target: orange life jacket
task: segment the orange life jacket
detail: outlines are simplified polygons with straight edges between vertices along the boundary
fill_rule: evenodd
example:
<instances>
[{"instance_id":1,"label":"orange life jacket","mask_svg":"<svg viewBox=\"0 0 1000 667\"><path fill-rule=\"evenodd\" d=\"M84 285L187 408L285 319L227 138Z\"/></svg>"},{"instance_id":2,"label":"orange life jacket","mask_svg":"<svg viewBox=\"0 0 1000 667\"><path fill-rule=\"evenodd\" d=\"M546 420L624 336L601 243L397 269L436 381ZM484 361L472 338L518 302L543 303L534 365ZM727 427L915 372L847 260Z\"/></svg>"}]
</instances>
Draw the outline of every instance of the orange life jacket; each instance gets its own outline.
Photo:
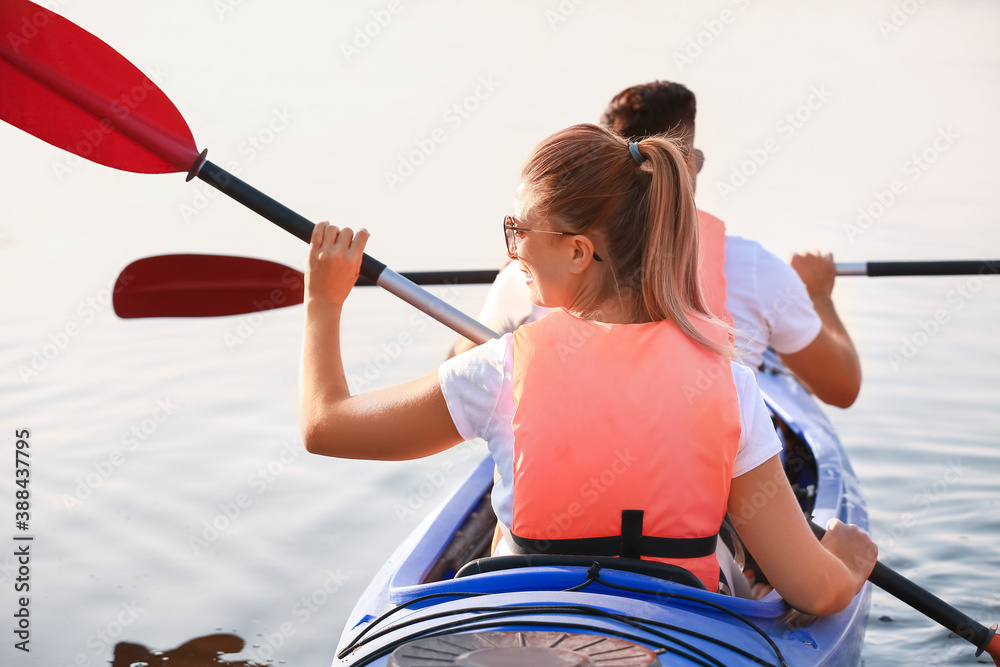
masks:
<instances>
[{"instance_id":1,"label":"orange life jacket","mask_svg":"<svg viewBox=\"0 0 1000 667\"><path fill-rule=\"evenodd\" d=\"M584 321L559 308L541 320L521 327L513 335L514 446L512 547L516 552L641 557L676 564L696 574L712 592L718 588L719 566L715 556L716 537L725 515L733 465L741 432L738 403L729 361L697 344L670 322L618 325ZM692 320L700 331L716 342L727 342L727 330L700 320Z\"/></svg>"},{"instance_id":2,"label":"orange life jacket","mask_svg":"<svg viewBox=\"0 0 1000 667\"><path fill-rule=\"evenodd\" d=\"M708 213L698 210L699 230L699 279L706 304L710 312L731 326L734 322L726 307L727 291L727 279L724 271L725 263L725 225L723 221Z\"/></svg>"}]
</instances>

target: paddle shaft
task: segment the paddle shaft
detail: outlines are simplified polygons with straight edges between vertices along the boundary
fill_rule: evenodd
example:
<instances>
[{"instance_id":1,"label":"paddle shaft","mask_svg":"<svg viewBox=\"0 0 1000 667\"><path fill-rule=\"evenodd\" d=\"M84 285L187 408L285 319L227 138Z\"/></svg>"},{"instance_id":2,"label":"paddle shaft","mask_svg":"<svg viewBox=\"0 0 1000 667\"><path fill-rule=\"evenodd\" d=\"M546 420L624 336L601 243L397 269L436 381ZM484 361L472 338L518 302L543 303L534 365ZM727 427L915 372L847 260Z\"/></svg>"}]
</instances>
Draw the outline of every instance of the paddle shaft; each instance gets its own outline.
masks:
<instances>
[{"instance_id":1,"label":"paddle shaft","mask_svg":"<svg viewBox=\"0 0 1000 667\"><path fill-rule=\"evenodd\" d=\"M978 648L977 656L988 648L993 640L996 631L981 624L880 562L877 562L868 580L880 588L974 645ZM826 531L821 527L810 521L810 526L818 539L822 539Z\"/></svg>"},{"instance_id":2,"label":"paddle shaft","mask_svg":"<svg viewBox=\"0 0 1000 667\"><path fill-rule=\"evenodd\" d=\"M451 271L429 271L401 272L401 275L417 285L456 285L491 284L496 278L499 272L495 270L455 270ZM360 276L355 286L370 286L375 284Z\"/></svg>"},{"instance_id":3,"label":"paddle shaft","mask_svg":"<svg viewBox=\"0 0 1000 667\"><path fill-rule=\"evenodd\" d=\"M865 276L872 277L907 276L983 275L1000 273L1000 261L992 260L956 260L952 261L897 261L836 263L837 276Z\"/></svg>"},{"instance_id":4,"label":"paddle shaft","mask_svg":"<svg viewBox=\"0 0 1000 667\"><path fill-rule=\"evenodd\" d=\"M266 260L243 257L182 254L156 256L135 261L122 272L123 280L116 289L114 302L116 314L125 318L148 317L207 317L256 312L264 308L283 307L303 303L303 276L300 271ZM498 270L423 271L398 274L406 280L393 287L392 274L379 263L367 258L356 286L377 285L368 276L375 275L380 284L408 294L410 303L424 304L433 303L440 299L413 287L419 285L489 284L497 278ZM312 223L228 175L209 163L204 179L216 187L220 185L300 238L311 236ZM908 267L927 263L881 262L876 264ZM966 261L957 263L965 267L983 266L981 262ZM951 271L956 262L948 262L937 269ZM866 264L852 274L865 276Z\"/></svg>"},{"instance_id":5,"label":"paddle shaft","mask_svg":"<svg viewBox=\"0 0 1000 667\"><path fill-rule=\"evenodd\" d=\"M476 343L482 343L498 337L496 333L461 311L440 299L434 297L414 283L368 255L364 254L360 271L361 276L381 287ZM256 189L209 161L204 161L196 171L197 177L305 242L310 242L314 226L312 222Z\"/></svg>"}]
</instances>

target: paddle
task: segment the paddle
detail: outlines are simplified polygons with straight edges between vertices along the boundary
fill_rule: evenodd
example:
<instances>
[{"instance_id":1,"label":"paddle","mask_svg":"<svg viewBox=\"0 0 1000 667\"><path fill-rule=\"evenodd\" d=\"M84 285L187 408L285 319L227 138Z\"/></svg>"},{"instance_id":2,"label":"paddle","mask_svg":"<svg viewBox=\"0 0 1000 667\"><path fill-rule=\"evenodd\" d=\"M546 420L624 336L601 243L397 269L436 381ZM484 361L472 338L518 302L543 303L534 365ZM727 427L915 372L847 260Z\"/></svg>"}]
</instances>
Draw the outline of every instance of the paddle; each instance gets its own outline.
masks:
<instances>
[{"instance_id":1,"label":"paddle","mask_svg":"<svg viewBox=\"0 0 1000 667\"><path fill-rule=\"evenodd\" d=\"M113 301L115 311L121 318L166 317L207 317L250 313L298 304L303 302L304 276L300 271L271 261L241 257L189 254L156 256L137 260L126 267L119 276L114 292ZM497 277L497 270L481 271L439 271L404 273L403 277L418 285L446 285L490 283ZM356 283L359 287L373 285L367 278L360 277Z\"/></svg>"},{"instance_id":2,"label":"paddle","mask_svg":"<svg viewBox=\"0 0 1000 667\"><path fill-rule=\"evenodd\" d=\"M858 275L873 277L896 276L932 276L955 275L983 275L1000 273L1000 261L994 260L954 260L950 261L896 261L876 262L836 263L837 275L842 276L854 276Z\"/></svg>"},{"instance_id":3,"label":"paddle","mask_svg":"<svg viewBox=\"0 0 1000 667\"><path fill-rule=\"evenodd\" d=\"M199 154L187 123L167 96L147 77L106 43L56 14L27 0L2 0L0 8L0 91L0 118L49 143L108 167L141 173L188 172L187 180L198 177L308 243L314 224L205 159L208 151ZM422 289L366 254L360 270L363 276L472 340L482 343L496 335L474 319Z\"/></svg>"},{"instance_id":4,"label":"paddle","mask_svg":"<svg viewBox=\"0 0 1000 667\"><path fill-rule=\"evenodd\" d=\"M974 645L978 649L976 657L985 651L994 659L994 664L1000 667L1000 636L996 635L997 625L989 629L880 562L877 562L868 580L880 588ZM810 526L817 538L821 540L825 533L825 529L810 521Z\"/></svg>"},{"instance_id":5,"label":"paddle","mask_svg":"<svg viewBox=\"0 0 1000 667\"><path fill-rule=\"evenodd\" d=\"M242 257L203 255L164 255L137 260L123 270L115 290L114 305L116 313L123 318L158 317L206 317L249 313L302 303L302 274L297 270L264 260ZM985 274L987 271L1000 272L1000 262L964 260L957 261L837 263L837 274L843 276L891 276ZM418 285L490 284L499 273L495 269L402 273L403 277ZM356 285L372 285L363 276Z\"/></svg>"}]
</instances>

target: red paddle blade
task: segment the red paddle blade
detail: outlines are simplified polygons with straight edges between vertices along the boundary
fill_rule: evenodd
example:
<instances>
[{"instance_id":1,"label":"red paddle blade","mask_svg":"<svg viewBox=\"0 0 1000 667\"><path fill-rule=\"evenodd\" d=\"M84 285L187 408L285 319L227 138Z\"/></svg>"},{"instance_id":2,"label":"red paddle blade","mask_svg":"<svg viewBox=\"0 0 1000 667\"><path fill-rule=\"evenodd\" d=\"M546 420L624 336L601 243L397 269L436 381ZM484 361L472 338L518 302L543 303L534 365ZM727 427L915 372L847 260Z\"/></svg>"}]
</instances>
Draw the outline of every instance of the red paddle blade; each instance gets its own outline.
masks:
<instances>
[{"instance_id":1,"label":"red paddle blade","mask_svg":"<svg viewBox=\"0 0 1000 667\"><path fill-rule=\"evenodd\" d=\"M278 263L250 258L209 255L167 255L137 260L125 268L119 277L113 294L113 303L116 314L123 318L164 317L208 317L250 313L298 304L303 301L304 285L302 273Z\"/></svg>"},{"instance_id":2,"label":"red paddle blade","mask_svg":"<svg viewBox=\"0 0 1000 667\"><path fill-rule=\"evenodd\" d=\"M58 15L27 0L0 0L0 118L51 144L90 160L113 168L140 173L164 173L189 170L199 156L191 131L178 110L151 80L106 43Z\"/></svg>"},{"instance_id":3,"label":"red paddle blade","mask_svg":"<svg viewBox=\"0 0 1000 667\"><path fill-rule=\"evenodd\" d=\"M994 663L997 667L1000 667L1000 635L996 634L997 628L997 623L992 626L994 634L985 650L989 656L993 659Z\"/></svg>"}]
</instances>

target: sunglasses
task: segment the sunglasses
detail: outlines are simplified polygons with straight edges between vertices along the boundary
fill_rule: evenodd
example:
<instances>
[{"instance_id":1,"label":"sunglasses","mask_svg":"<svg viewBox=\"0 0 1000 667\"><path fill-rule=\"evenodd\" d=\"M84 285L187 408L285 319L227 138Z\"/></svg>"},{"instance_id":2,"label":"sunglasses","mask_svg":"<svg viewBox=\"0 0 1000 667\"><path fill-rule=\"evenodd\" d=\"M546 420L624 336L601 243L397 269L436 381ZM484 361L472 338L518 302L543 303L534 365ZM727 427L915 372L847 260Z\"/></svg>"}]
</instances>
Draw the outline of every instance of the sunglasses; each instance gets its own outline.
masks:
<instances>
[{"instance_id":1,"label":"sunglasses","mask_svg":"<svg viewBox=\"0 0 1000 667\"><path fill-rule=\"evenodd\" d=\"M513 216L507 215L504 219L504 232L505 240L508 256L512 259L516 259L517 253L517 247L519 238L518 233L527 232L545 233L558 235L575 236L579 234L571 232L565 232L528 228L517 225L517 221ZM595 252L593 255L595 261L603 261Z\"/></svg>"},{"instance_id":2,"label":"sunglasses","mask_svg":"<svg viewBox=\"0 0 1000 667\"><path fill-rule=\"evenodd\" d=\"M705 156L703 152L699 149L695 148L692 152L693 152L693 163L694 169L696 174L700 172L704 165L705 160Z\"/></svg>"}]
</instances>

